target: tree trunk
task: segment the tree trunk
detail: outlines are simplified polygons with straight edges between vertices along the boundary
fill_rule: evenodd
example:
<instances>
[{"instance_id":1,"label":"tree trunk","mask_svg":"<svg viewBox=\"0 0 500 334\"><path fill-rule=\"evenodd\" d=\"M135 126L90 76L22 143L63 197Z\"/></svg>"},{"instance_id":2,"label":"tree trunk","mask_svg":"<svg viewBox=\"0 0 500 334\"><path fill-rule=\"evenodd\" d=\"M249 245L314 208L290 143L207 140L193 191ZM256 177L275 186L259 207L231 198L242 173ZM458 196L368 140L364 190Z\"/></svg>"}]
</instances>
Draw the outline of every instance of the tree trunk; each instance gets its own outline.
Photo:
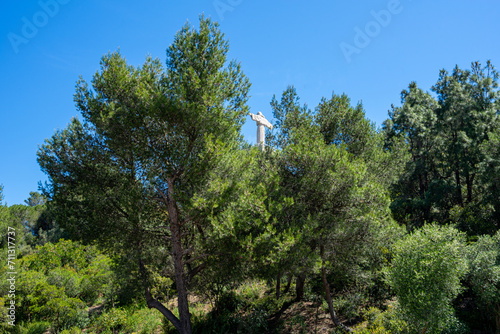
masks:
<instances>
[{"instance_id":1,"label":"tree trunk","mask_svg":"<svg viewBox=\"0 0 500 334\"><path fill-rule=\"evenodd\" d=\"M146 301L148 308L155 308L166 317L168 321L170 321L179 332L182 333L182 329L180 320L168 309L161 303L151 296L150 290L147 282L147 274L146 269L142 261L141 254L139 254L139 260L138 262L139 266L139 270L141 274L145 291L145 295ZM140 250L140 244L139 247Z\"/></svg>"},{"instance_id":2,"label":"tree trunk","mask_svg":"<svg viewBox=\"0 0 500 334\"><path fill-rule=\"evenodd\" d=\"M457 192L456 194L459 205L460 205L463 209L464 205L462 194L462 190L460 172L460 166L458 154L455 151L455 180L457 188ZM454 135L455 143L456 141L456 135Z\"/></svg>"},{"instance_id":3,"label":"tree trunk","mask_svg":"<svg viewBox=\"0 0 500 334\"><path fill-rule=\"evenodd\" d=\"M304 290L305 280L306 276L305 273L302 273L298 275L296 279L296 300L298 301L302 300L304 294Z\"/></svg>"},{"instance_id":4,"label":"tree trunk","mask_svg":"<svg viewBox=\"0 0 500 334\"><path fill-rule=\"evenodd\" d=\"M495 313L496 332L498 334L500 334L500 304L498 304L497 307L497 311Z\"/></svg>"},{"instance_id":5,"label":"tree trunk","mask_svg":"<svg viewBox=\"0 0 500 334\"><path fill-rule=\"evenodd\" d=\"M146 300L148 308L154 308L161 312L174 326L180 333L183 333L183 329L182 329L180 320L168 309L161 303L152 297L150 293L149 288L146 288L146 293L145 291L146 299Z\"/></svg>"},{"instance_id":6,"label":"tree trunk","mask_svg":"<svg viewBox=\"0 0 500 334\"><path fill-rule=\"evenodd\" d=\"M178 306L180 325L180 334L191 334L192 332L191 328L189 307L187 289L184 274L184 270L183 251L181 235L181 226L178 215L178 209L174 197L174 179L168 179L168 193L167 197L168 199L167 208L169 216L172 245L172 253L174 265L175 278L178 297Z\"/></svg>"},{"instance_id":7,"label":"tree trunk","mask_svg":"<svg viewBox=\"0 0 500 334\"><path fill-rule=\"evenodd\" d=\"M280 273L279 272L277 276L276 289L276 299L279 299L280 298L281 282L281 278L282 274Z\"/></svg>"},{"instance_id":8,"label":"tree trunk","mask_svg":"<svg viewBox=\"0 0 500 334\"><path fill-rule=\"evenodd\" d=\"M332 319L335 325L340 327L346 331L351 332L353 332L352 329L346 326L339 321L336 315L333 305L330 291L328 282L327 282L325 265L324 256L324 246L322 245L321 244L320 249L322 264L321 271L323 284L325 293L325 298L328 304L329 312Z\"/></svg>"},{"instance_id":9,"label":"tree trunk","mask_svg":"<svg viewBox=\"0 0 500 334\"><path fill-rule=\"evenodd\" d=\"M292 274L289 274L287 280L287 284L284 291L285 294L289 292L290 289L293 276Z\"/></svg>"},{"instance_id":10,"label":"tree trunk","mask_svg":"<svg viewBox=\"0 0 500 334\"><path fill-rule=\"evenodd\" d=\"M466 176L467 195L467 204L472 203L473 199L473 188L474 178L475 174L471 175L470 176L468 172Z\"/></svg>"},{"instance_id":11,"label":"tree trunk","mask_svg":"<svg viewBox=\"0 0 500 334\"><path fill-rule=\"evenodd\" d=\"M460 172L457 168L455 171L455 181L457 185L456 196L457 196L458 204L462 207L464 207L464 205L462 197L462 189L460 179Z\"/></svg>"}]
</instances>

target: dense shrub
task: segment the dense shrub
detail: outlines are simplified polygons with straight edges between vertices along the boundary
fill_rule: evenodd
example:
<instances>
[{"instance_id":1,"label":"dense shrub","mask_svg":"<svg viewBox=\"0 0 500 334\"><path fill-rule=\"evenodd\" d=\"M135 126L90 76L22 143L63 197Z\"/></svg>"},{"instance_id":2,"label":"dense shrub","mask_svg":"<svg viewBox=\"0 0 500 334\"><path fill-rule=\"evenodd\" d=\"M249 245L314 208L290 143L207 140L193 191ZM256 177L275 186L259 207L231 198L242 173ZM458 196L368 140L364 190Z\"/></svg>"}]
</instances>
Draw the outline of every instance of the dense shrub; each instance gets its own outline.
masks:
<instances>
[{"instance_id":1,"label":"dense shrub","mask_svg":"<svg viewBox=\"0 0 500 334\"><path fill-rule=\"evenodd\" d=\"M465 256L465 234L451 227L445 227L434 225L426 225L395 244L392 265L388 273L390 283L396 293L401 313L415 332L438 333L448 327L450 323L454 323L454 311L452 307L452 301L463 289L460 281L467 271L467 262Z\"/></svg>"},{"instance_id":2,"label":"dense shrub","mask_svg":"<svg viewBox=\"0 0 500 334\"><path fill-rule=\"evenodd\" d=\"M477 241L469 246L467 256L470 269L466 280L471 288L472 295L479 310L473 314L477 324L484 328L500 330L500 230L493 236L485 235L479 237Z\"/></svg>"},{"instance_id":3,"label":"dense shrub","mask_svg":"<svg viewBox=\"0 0 500 334\"><path fill-rule=\"evenodd\" d=\"M37 323L41 321L48 322L55 332L73 327L84 328L90 323L86 305L92 305L99 297L107 295L107 288L113 277L110 258L106 256L92 246L84 246L74 241L61 240L56 244L48 243L43 246L38 246L35 252L27 255L18 260L18 273L16 279L16 323ZM3 281L0 286L2 297L7 294L8 288Z\"/></svg>"},{"instance_id":4,"label":"dense shrub","mask_svg":"<svg viewBox=\"0 0 500 334\"><path fill-rule=\"evenodd\" d=\"M381 311L380 309L372 307L367 310L364 315L365 322L358 326L354 329L354 333L359 334L388 334L395 333L404 334L409 333L409 329L408 325L397 313L391 304L386 311Z\"/></svg>"}]
</instances>

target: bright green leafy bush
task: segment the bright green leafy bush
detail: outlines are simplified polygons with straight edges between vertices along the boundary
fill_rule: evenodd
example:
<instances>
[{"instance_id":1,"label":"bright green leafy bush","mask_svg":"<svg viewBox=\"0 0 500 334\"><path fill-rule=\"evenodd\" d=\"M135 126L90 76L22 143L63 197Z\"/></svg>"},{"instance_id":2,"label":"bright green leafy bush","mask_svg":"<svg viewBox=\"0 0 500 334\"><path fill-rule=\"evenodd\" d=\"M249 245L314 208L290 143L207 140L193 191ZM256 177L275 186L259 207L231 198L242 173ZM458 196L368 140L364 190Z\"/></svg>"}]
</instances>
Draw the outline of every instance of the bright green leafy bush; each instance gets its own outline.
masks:
<instances>
[{"instance_id":1,"label":"bright green leafy bush","mask_svg":"<svg viewBox=\"0 0 500 334\"><path fill-rule=\"evenodd\" d=\"M394 257L388 275L389 281L397 296L401 313L415 332L438 333L446 328L453 322L454 312L451 301L463 290L460 280L467 273L467 262L465 256L465 235L454 228L434 225L426 225L421 229L417 230L395 244L394 249Z\"/></svg>"}]
</instances>

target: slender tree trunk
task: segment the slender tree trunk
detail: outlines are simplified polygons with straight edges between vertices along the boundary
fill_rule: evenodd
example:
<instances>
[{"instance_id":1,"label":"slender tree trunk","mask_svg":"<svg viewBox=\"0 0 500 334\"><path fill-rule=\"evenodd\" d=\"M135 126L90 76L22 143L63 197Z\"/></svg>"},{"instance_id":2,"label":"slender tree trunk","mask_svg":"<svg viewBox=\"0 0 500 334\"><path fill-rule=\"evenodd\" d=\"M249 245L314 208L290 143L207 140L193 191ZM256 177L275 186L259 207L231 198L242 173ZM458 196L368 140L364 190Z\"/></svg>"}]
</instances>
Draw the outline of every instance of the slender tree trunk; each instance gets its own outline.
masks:
<instances>
[{"instance_id":1,"label":"slender tree trunk","mask_svg":"<svg viewBox=\"0 0 500 334\"><path fill-rule=\"evenodd\" d=\"M460 162L459 157L456 151L455 152L455 180L457 188L457 194L456 194L458 202L461 207L464 207L463 199L462 194L462 189L460 175ZM455 144L457 141L457 136L455 133L453 137Z\"/></svg>"},{"instance_id":2,"label":"slender tree trunk","mask_svg":"<svg viewBox=\"0 0 500 334\"><path fill-rule=\"evenodd\" d=\"M278 299L280 298L281 288L281 275L282 277L281 271L280 274L279 272L277 276L276 289L276 299Z\"/></svg>"},{"instance_id":3,"label":"slender tree trunk","mask_svg":"<svg viewBox=\"0 0 500 334\"><path fill-rule=\"evenodd\" d=\"M467 203L472 203L473 197L473 192L474 174L473 175L469 175L468 172L466 176L467 195Z\"/></svg>"},{"instance_id":4,"label":"slender tree trunk","mask_svg":"<svg viewBox=\"0 0 500 334\"><path fill-rule=\"evenodd\" d=\"M422 189L421 196L422 201L425 202L425 195L428 190L428 173L427 168L428 170L427 164L425 164L425 169L423 177L423 181L421 184ZM430 218L431 206L429 203L423 208L424 214L424 219L428 221Z\"/></svg>"},{"instance_id":5,"label":"slender tree trunk","mask_svg":"<svg viewBox=\"0 0 500 334\"><path fill-rule=\"evenodd\" d=\"M462 197L462 190L460 178L460 170L459 172L458 167L457 165L457 169L455 171L455 176L457 188L457 192L456 194L458 202L461 207L464 207L464 205ZM458 162L457 164L458 165Z\"/></svg>"},{"instance_id":6,"label":"slender tree trunk","mask_svg":"<svg viewBox=\"0 0 500 334\"><path fill-rule=\"evenodd\" d=\"M182 329L180 321L174 314L161 303L151 296L150 290L147 282L147 274L146 269L142 261L141 255L139 253L139 259L138 263L139 265L139 269L142 278L145 291L145 295L146 301L148 308L155 308L167 318L167 320L171 322L178 331L182 333Z\"/></svg>"},{"instance_id":7,"label":"slender tree trunk","mask_svg":"<svg viewBox=\"0 0 500 334\"><path fill-rule=\"evenodd\" d=\"M496 332L498 334L500 334L500 304L498 304L497 307L497 309L495 313Z\"/></svg>"},{"instance_id":8,"label":"slender tree trunk","mask_svg":"<svg viewBox=\"0 0 500 334\"><path fill-rule=\"evenodd\" d=\"M291 286L293 275L291 274L290 273L287 277L287 286L286 284L284 292L285 294L289 292Z\"/></svg>"},{"instance_id":9,"label":"slender tree trunk","mask_svg":"<svg viewBox=\"0 0 500 334\"><path fill-rule=\"evenodd\" d=\"M306 276L305 273L302 273L298 275L296 279L296 299L297 301L302 300L304 294L304 290L305 280Z\"/></svg>"},{"instance_id":10,"label":"slender tree trunk","mask_svg":"<svg viewBox=\"0 0 500 334\"><path fill-rule=\"evenodd\" d=\"M340 327L345 330L349 332L353 332L352 329L346 326L339 321L336 315L336 313L334 309L330 291L328 282L326 277L326 273L324 257L324 246L322 245L321 244L320 249L322 264L321 271L323 284L325 293L325 298L328 304L329 312L332 319L335 325Z\"/></svg>"},{"instance_id":11,"label":"slender tree trunk","mask_svg":"<svg viewBox=\"0 0 500 334\"><path fill-rule=\"evenodd\" d=\"M424 180L424 176L420 174L419 177L419 190L420 198L423 199L424 199L425 195L425 191Z\"/></svg>"},{"instance_id":12,"label":"slender tree trunk","mask_svg":"<svg viewBox=\"0 0 500 334\"><path fill-rule=\"evenodd\" d=\"M180 333L183 333L183 331L180 320L168 309L161 303L152 297L150 293L149 288L146 288L145 295L148 308L154 308L161 312L163 316L165 316L174 326Z\"/></svg>"},{"instance_id":13,"label":"slender tree trunk","mask_svg":"<svg viewBox=\"0 0 500 334\"><path fill-rule=\"evenodd\" d=\"M174 265L175 278L178 297L178 307L180 324L181 330L179 330L180 334L191 334L192 332L191 328L189 307L187 289L184 274L184 270L183 251L181 235L181 226L178 215L178 209L174 197L174 179L168 179L168 193L167 197L168 199L167 208L169 216L172 242L172 253Z\"/></svg>"}]
</instances>

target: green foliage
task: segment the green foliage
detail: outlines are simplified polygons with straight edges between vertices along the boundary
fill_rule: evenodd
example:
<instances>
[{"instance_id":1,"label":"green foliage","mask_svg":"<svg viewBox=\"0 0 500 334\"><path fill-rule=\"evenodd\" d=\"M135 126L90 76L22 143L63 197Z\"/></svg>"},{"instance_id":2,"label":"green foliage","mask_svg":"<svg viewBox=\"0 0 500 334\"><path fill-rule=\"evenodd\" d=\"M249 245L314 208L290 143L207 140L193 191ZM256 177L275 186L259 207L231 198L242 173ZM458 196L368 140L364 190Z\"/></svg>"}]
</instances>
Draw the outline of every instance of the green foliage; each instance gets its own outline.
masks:
<instances>
[{"instance_id":1,"label":"green foliage","mask_svg":"<svg viewBox=\"0 0 500 334\"><path fill-rule=\"evenodd\" d=\"M20 334L35 334L46 333L49 329L50 331L51 326L50 322L42 321L35 321L37 322L26 323L22 323L24 322L19 323L13 328L8 328L5 333Z\"/></svg>"},{"instance_id":2,"label":"green foliage","mask_svg":"<svg viewBox=\"0 0 500 334\"><path fill-rule=\"evenodd\" d=\"M123 330L132 333L141 334L145 334L156 333L162 325L161 315L157 311L147 308L142 308L131 313L129 310L129 314L127 317L126 323Z\"/></svg>"},{"instance_id":3,"label":"green foliage","mask_svg":"<svg viewBox=\"0 0 500 334\"><path fill-rule=\"evenodd\" d=\"M34 322L42 320L48 321L55 330L59 330L75 326L83 328L89 323L87 304L92 305L98 297L107 296L107 286L113 279L113 273L111 269L111 260L94 247L90 246L84 246L76 242L66 240L62 240L56 244L48 243L43 246L38 246L35 252L25 256L18 260L18 273L16 283L16 321L21 322L25 321ZM8 287L2 281L1 290L3 296L7 295Z\"/></svg>"},{"instance_id":4,"label":"green foliage","mask_svg":"<svg viewBox=\"0 0 500 334\"><path fill-rule=\"evenodd\" d=\"M265 204L273 226L268 239L270 245L281 245L274 249L264 244L258 248L266 255L260 257L259 267L265 266L267 278L274 278L283 274L312 277L320 271L325 271L334 293L339 293L346 288L352 290L350 296L368 295L367 291L363 292L357 286L368 290L384 263L384 256L381 250L389 245L397 234L389 215L389 199L385 187L400 174L397 168L387 168L389 161L397 155L383 149L381 139L365 116L361 104L353 109L347 96L334 96L329 100L323 99L314 116L304 107L300 107L298 96L294 88L290 86L283 94L280 104L274 96L271 104L277 124L268 138L270 145L281 150L268 151L266 156L270 162L269 173L276 173L276 177L267 183L268 197L272 199ZM316 293L324 296L325 285L321 282L321 289L315 289ZM301 290L297 289L297 297L301 298ZM342 283L338 276L346 276Z\"/></svg>"},{"instance_id":5,"label":"green foliage","mask_svg":"<svg viewBox=\"0 0 500 334\"><path fill-rule=\"evenodd\" d=\"M170 300L175 294L175 290L173 288L174 283L172 279L162 276L157 273L152 273L152 287L151 292L159 301L166 302Z\"/></svg>"},{"instance_id":6,"label":"green foliage","mask_svg":"<svg viewBox=\"0 0 500 334\"><path fill-rule=\"evenodd\" d=\"M376 144L373 139L375 136L375 127L365 116L362 104L360 102L354 109L350 104L350 99L346 94L338 95L332 94L331 99L322 98L321 103L316 107L315 122L320 126L320 131L323 136L325 143L329 145L344 145L348 151L355 156L359 156L367 151L369 146Z\"/></svg>"},{"instance_id":7,"label":"green foliage","mask_svg":"<svg viewBox=\"0 0 500 334\"><path fill-rule=\"evenodd\" d=\"M422 90L413 82L402 93L402 107L394 107L384 125L388 147L392 139L398 138L406 141L411 158L407 160L405 172L392 189L393 202L391 206L396 219L412 228L421 226L426 222L435 221L446 224L452 219L470 235L494 233L500 226L496 211L487 207L498 205L496 169L498 165L498 150L494 148L495 137L494 132L498 132L499 121L498 108L499 103L498 74L490 61L483 67L476 61L468 71L455 67L451 74L444 70L440 72L439 79L432 89L437 95L437 99ZM483 217L474 221L469 216L483 210Z\"/></svg>"},{"instance_id":8,"label":"green foliage","mask_svg":"<svg viewBox=\"0 0 500 334\"><path fill-rule=\"evenodd\" d=\"M484 317L491 328L500 326L500 231L493 236L485 235L479 237L477 241L471 244L468 248L468 252L467 256L469 264L469 272L466 278L467 283L471 286L471 290L476 297L475 299L479 307L480 313L476 314L474 318L481 318L484 327Z\"/></svg>"},{"instance_id":9,"label":"green foliage","mask_svg":"<svg viewBox=\"0 0 500 334\"><path fill-rule=\"evenodd\" d=\"M74 269L70 268L63 268L59 267L50 271L47 275L47 282L52 285L63 288L66 295L70 297L75 297L81 294L81 282L82 278Z\"/></svg>"},{"instance_id":10,"label":"green foliage","mask_svg":"<svg viewBox=\"0 0 500 334\"><path fill-rule=\"evenodd\" d=\"M50 323L48 322L36 322L32 324L30 324L27 328L27 334L32 334L45 333L50 327Z\"/></svg>"},{"instance_id":11,"label":"green foliage","mask_svg":"<svg viewBox=\"0 0 500 334\"><path fill-rule=\"evenodd\" d=\"M237 288L236 293L238 295L244 300L248 303L254 303L260 300L264 295L268 288L267 284L262 280L251 280L243 283Z\"/></svg>"},{"instance_id":12,"label":"green foliage","mask_svg":"<svg viewBox=\"0 0 500 334\"><path fill-rule=\"evenodd\" d=\"M347 321L352 322L359 319L361 315L363 309L367 303L368 299L366 295L362 292L352 292L337 296L333 300L333 305L336 311L337 312L347 319ZM325 311L328 311L328 305L324 303L324 307Z\"/></svg>"},{"instance_id":13,"label":"green foliage","mask_svg":"<svg viewBox=\"0 0 500 334\"><path fill-rule=\"evenodd\" d=\"M30 207L41 206L45 204L46 202L46 198L41 194L37 192L30 192L30 197L24 202Z\"/></svg>"},{"instance_id":14,"label":"green foliage","mask_svg":"<svg viewBox=\"0 0 500 334\"><path fill-rule=\"evenodd\" d=\"M116 280L116 276L111 258L104 254L100 254L99 251L85 269L81 270L80 293L81 299L85 301L89 305L94 304L102 295L106 301L110 302L114 297L114 285Z\"/></svg>"},{"instance_id":15,"label":"green foliage","mask_svg":"<svg viewBox=\"0 0 500 334\"><path fill-rule=\"evenodd\" d=\"M388 273L389 282L396 294L401 312L414 329L421 332L425 330L431 333L440 333L454 317L452 305L453 299L463 290L460 281L467 272L467 262L465 258L465 236L452 227L442 227L435 225L426 225L421 229L417 230L394 245L394 257Z\"/></svg>"},{"instance_id":16,"label":"green foliage","mask_svg":"<svg viewBox=\"0 0 500 334\"><path fill-rule=\"evenodd\" d=\"M203 293L208 293L210 298L215 299L226 288L236 287L238 283L246 279L251 275L266 275L268 270L260 266L266 259L261 258L263 251L270 257L272 252L281 245L272 233L272 227L269 223L269 214L266 209L268 195L270 191L265 185L274 182L275 173L268 169L269 165L262 157L261 152L256 147L248 150L239 150L226 155L221 159L220 163L210 176L208 187L196 194L194 200L196 210L200 216L204 216L209 227L205 232L207 237L205 243L208 249L213 249L210 256L206 255L206 260L210 265L196 279Z\"/></svg>"},{"instance_id":17,"label":"green foliage","mask_svg":"<svg viewBox=\"0 0 500 334\"><path fill-rule=\"evenodd\" d=\"M113 308L108 311L102 314L94 323L99 333L122 333L121 329L125 326L127 319L127 313L125 310L118 308Z\"/></svg>"},{"instance_id":18,"label":"green foliage","mask_svg":"<svg viewBox=\"0 0 500 334\"><path fill-rule=\"evenodd\" d=\"M54 328L59 329L74 325L86 325L87 321L86 305L80 299L67 297L64 293L64 289L48 284L46 277L41 272L31 271L24 271L19 274L17 283L18 289L16 296L18 299L18 306L16 314L16 321L22 321L43 320L50 321Z\"/></svg>"},{"instance_id":19,"label":"green foliage","mask_svg":"<svg viewBox=\"0 0 500 334\"><path fill-rule=\"evenodd\" d=\"M210 313L204 316L198 317L193 323L193 333L207 334L212 333L216 334L231 333L244 333L255 334L269 332L268 321L269 314L263 308L257 308L247 309L244 314L241 313L245 306L246 305L242 305L233 311L227 309L216 313Z\"/></svg>"},{"instance_id":20,"label":"green foliage","mask_svg":"<svg viewBox=\"0 0 500 334\"><path fill-rule=\"evenodd\" d=\"M295 130L306 127L310 127L313 119L310 111L305 104L301 107L300 103L300 99L294 86L289 86L282 94L279 104L274 94L270 104L273 110L273 114L275 121L273 127L273 132L268 133L266 139L269 146L276 148L282 149L286 147L292 139L292 135Z\"/></svg>"},{"instance_id":21,"label":"green foliage","mask_svg":"<svg viewBox=\"0 0 500 334\"><path fill-rule=\"evenodd\" d=\"M150 293L152 272L174 279L178 296L180 321L170 317L180 330L190 332L186 283L209 264L204 254L219 254L211 246L218 245L207 238L212 232L211 218L194 207L195 194L204 191L211 172L226 153L238 148L241 142L240 130L248 110L246 104L250 84L237 62L227 60L229 45L217 24L201 15L198 30L188 25L183 27L167 50L166 67L162 66L158 59L147 58L141 67L130 66L119 52L107 54L102 58L100 71L95 74L90 85L82 79L78 81L74 99L83 118L81 122L75 118L65 130L59 131L40 148L37 159L50 178L44 189L51 211L73 237L90 242L95 240L102 246L113 250L118 256L127 257L134 266L128 281L141 280L137 286L147 292L148 302L158 307ZM189 274L184 275L185 263Z\"/></svg>"},{"instance_id":22,"label":"green foliage","mask_svg":"<svg viewBox=\"0 0 500 334\"><path fill-rule=\"evenodd\" d=\"M365 322L355 328L353 333L362 334L393 334L391 333L405 334L410 333L410 329L407 323L398 315L393 306L389 306L385 312L373 307L367 310L364 315Z\"/></svg>"},{"instance_id":23,"label":"green foliage","mask_svg":"<svg viewBox=\"0 0 500 334\"><path fill-rule=\"evenodd\" d=\"M490 214L486 222L487 222L494 227L489 229L490 231L500 229L500 126L496 126L488 135L489 139L488 141L484 141L481 147L482 152L486 158L483 161L481 165L481 182L486 189L485 194L484 202L489 204L490 208L486 212Z\"/></svg>"},{"instance_id":24,"label":"green foliage","mask_svg":"<svg viewBox=\"0 0 500 334\"><path fill-rule=\"evenodd\" d=\"M10 234L11 237L15 237L16 252L16 256L20 257L31 253L36 245L42 245L47 242L52 241L56 242L65 234L53 221L46 207L43 196L36 192L30 192L30 198L25 201L27 205L11 205L13 206L0 205L0 233L7 236L7 232L15 233L15 235ZM7 248L7 238L0 239L0 248Z\"/></svg>"},{"instance_id":25,"label":"green foliage","mask_svg":"<svg viewBox=\"0 0 500 334\"><path fill-rule=\"evenodd\" d=\"M400 308L381 312L372 308L367 314L367 330L378 333L415 331L458 332L464 329L454 316L451 303L462 289L460 282L468 267L464 255L464 235L452 228L430 225L393 244L403 234L390 215L411 229L420 227L427 221L452 222L471 235L495 232L499 226L499 188L498 75L489 61L484 69L476 62L468 72L456 67L451 75L443 70L433 90L437 100L413 83L402 94L402 107L393 108L381 134L367 118L361 104L354 107L346 94L323 98L313 113L301 103L294 87L289 85L279 100L273 95L274 130L267 137L270 148L264 152L244 144L240 131L246 115L250 84L237 61L228 61L229 44L215 23L201 15L199 27L184 26L167 49L166 66L148 56L142 66L130 66L120 52L106 54L90 83L79 79L74 99L83 120L73 119L65 130L56 132L38 151L38 162L49 177L42 194L32 192L25 205L2 207L3 190L0 186L0 233L14 225L24 247L19 274L19 318L26 321L49 320L54 330L77 331L89 322L85 308L99 302L108 310L95 318L91 328L100 333L153 333L159 328L159 315L114 306L137 301L145 292L147 306L160 310L171 322L164 321L165 331L191 332L188 289L209 298L215 306L207 315L194 312L191 318L194 333L262 333L270 330L268 318L288 302L287 297L263 296L260 290L241 282L258 277L274 283L279 296L282 276L308 278L314 298L326 297L334 323L339 324L333 309L355 322L369 303L380 303L390 295L383 279L383 269L393 257L388 280L398 298ZM469 248L468 261L471 271L466 279L482 308L490 311L499 304L498 239L483 236ZM93 247L60 239L66 231L73 238L113 251L114 261ZM163 307L177 293L177 309L171 312ZM298 298L302 298L303 284L296 284ZM293 320L305 327L299 315ZM0 286L5 294L5 281Z\"/></svg>"},{"instance_id":26,"label":"green foliage","mask_svg":"<svg viewBox=\"0 0 500 334\"><path fill-rule=\"evenodd\" d=\"M0 232L5 236L9 230L15 232L16 255L18 256L30 253L31 249L30 244L33 240L32 229L35 225L38 218L40 216L41 208L37 207L30 207L23 205L14 205L9 207L5 206L0 206ZM7 248L7 238L2 238L0 241L0 248Z\"/></svg>"},{"instance_id":27,"label":"green foliage","mask_svg":"<svg viewBox=\"0 0 500 334\"><path fill-rule=\"evenodd\" d=\"M48 300L44 306L40 308L34 308L34 310L39 310L40 314L43 319L47 319L51 321L53 326L56 330L69 327L76 326L83 328L87 325L89 321L85 303L79 299L75 298L68 298L67 296L61 295L62 296ZM33 316L37 317L36 311L34 311Z\"/></svg>"},{"instance_id":28,"label":"green foliage","mask_svg":"<svg viewBox=\"0 0 500 334\"><path fill-rule=\"evenodd\" d=\"M269 324L269 319L270 315L276 313L282 308L284 303L289 302L289 297L284 297L279 300L275 300L274 295L264 295L264 291L267 287L260 281L246 282L235 291L226 291L222 293L211 311L207 313L201 312L195 309L191 309L193 328L193 333L212 333L216 334L231 333L274 333ZM177 333L172 325L168 323L164 323L164 327L165 333Z\"/></svg>"},{"instance_id":29,"label":"green foliage","mask_svg":"<svg viewBox=\"0 0 500 334\"><path fill-rule=\"evenodd\" d=\"M69 329L66 329L60 332L60 334L79 334L83 333L82 330L77 327L73 327Z\"/></svg>"},{"instance_id":30,"label":"green foliage","mask_svg":"<svg viewBox=\"0 0 500 334\"><path fill-rule=\"evenodd\" d=\"M285 196L293 198L294 207L289 210L292 222L295 222L302 243L312 245L326 247L325 256L321 261L328 262L327 269L336 272L351 272L358 268L366 267L369 254L373 249L373 245L369 247L370 242L375 242L389 224L388 213L388 198L382 186L370 172L362 159L355 159L348 153L333 145L325 145L321 139L307 139L304 135L301 143L289 145L280 158L280 176L282 180L282 190Z\"/></svg>"}]
</instances>

